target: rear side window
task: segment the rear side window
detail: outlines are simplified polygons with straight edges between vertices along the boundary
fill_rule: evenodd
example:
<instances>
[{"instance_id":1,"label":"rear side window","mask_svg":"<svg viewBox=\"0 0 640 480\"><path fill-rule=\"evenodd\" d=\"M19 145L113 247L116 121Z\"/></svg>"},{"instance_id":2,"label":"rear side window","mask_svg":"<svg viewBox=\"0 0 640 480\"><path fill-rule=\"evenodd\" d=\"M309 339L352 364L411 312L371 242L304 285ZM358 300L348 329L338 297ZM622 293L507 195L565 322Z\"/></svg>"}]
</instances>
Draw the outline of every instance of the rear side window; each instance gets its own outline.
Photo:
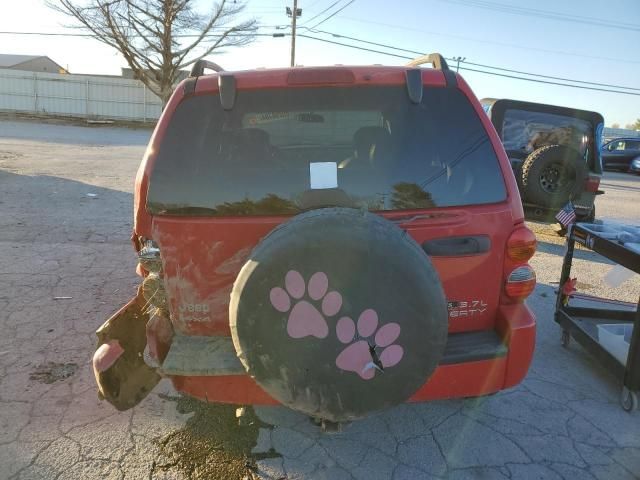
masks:
<instances>
[{"instance_id":1,"label":"rear side window","mask_svg":"<svg viewBox=\"0 0 640 480\"><path fill-rule=\"evenodd\" d=\"M496 203L506 199L506 189L495 153L483 125L466 97L457 89L425 88L422 104L415 105L408 101L405 87L353 87L349 88L299 88L239 92L233 111L223 111L217 94L187 97L177 108L169 123L150 177L146 206L151 213L181 215L253 215L294 214L304 210L326 206L349 206L376 211L400 210Z\"/></svg>"}]
</instances>

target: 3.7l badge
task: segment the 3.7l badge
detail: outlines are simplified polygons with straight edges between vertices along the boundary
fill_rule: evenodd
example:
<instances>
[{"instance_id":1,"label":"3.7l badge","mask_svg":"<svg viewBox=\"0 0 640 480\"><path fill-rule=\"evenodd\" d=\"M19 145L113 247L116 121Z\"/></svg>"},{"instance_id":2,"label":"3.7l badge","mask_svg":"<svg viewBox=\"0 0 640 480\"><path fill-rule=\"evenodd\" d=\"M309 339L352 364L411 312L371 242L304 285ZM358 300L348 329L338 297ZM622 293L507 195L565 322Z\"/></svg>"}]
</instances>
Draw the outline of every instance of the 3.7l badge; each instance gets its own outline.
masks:
<instances>
[{"instance_id":1,"label":"3.7l badge","mask_svg":"<svg viewBox=\"0 0 640 480\"><path fill-rule=\"evenodd\" d=\"M464 301L452 300L447 300L447 307L450 318L464 317L468 317L481 314L486 311L487 305L482 299L475 299L473 300L468 300Z\"/></svg>"}]
</instances>

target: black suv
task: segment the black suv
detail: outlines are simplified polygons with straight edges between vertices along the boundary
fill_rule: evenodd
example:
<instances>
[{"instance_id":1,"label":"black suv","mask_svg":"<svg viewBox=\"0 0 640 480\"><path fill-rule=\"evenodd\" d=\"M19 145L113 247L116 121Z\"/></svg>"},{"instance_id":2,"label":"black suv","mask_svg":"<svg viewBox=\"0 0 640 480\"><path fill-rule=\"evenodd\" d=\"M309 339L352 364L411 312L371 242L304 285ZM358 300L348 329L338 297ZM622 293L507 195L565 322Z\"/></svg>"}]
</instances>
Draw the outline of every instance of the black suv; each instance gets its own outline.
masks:
<instances>
[{"instance_id":1,"label":"black suv","mask_svg":"<svg viewBox=\"0 0 640 480\"><path fill-rule=\"evenodd\" d=\"M598 189L602 173L602 165L600 155L600 141L604 120L599 113L543 104L504 99L482 99L481 103L493 123L509 157L519 188L526 212L550 221L559 209L571 200L579 220L592 222L595 217L595 197L602 192Z\"/></svg>"}]
</instances>

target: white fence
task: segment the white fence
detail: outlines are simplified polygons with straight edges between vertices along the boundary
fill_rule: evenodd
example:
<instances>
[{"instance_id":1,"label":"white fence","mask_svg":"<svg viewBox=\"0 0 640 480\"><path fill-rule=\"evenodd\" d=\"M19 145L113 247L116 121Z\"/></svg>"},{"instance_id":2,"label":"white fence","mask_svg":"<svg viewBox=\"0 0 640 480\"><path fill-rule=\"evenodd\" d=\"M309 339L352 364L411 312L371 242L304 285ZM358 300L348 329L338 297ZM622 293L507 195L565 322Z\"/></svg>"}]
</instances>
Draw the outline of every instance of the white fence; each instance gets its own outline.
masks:
<instances>
[{"instance_id":1,"label":"white fence","mask_svg":"<svg viewBox=\"0 0 640 480\"><path fill-rule=\"evenodd\" d=\"M153 121L159 117L162 109L162 101L138 80L95 76L55 74L4 69L0 69L0 110L6 111L79 117L95 119L116 119L138 121Z\"/></svg>"},{"instance_id":2,"label":"white fence","mask_svg":"<svg viewBox=\"0 0 640 480\"><path fill-rule=\"evenodd\" d=\"M640 138L640 131L636 130L623 129L619 128L613 128L605 127L603 131L603 136L605 140L623 137L630 138Z\"/></svg>"}]
</instances>

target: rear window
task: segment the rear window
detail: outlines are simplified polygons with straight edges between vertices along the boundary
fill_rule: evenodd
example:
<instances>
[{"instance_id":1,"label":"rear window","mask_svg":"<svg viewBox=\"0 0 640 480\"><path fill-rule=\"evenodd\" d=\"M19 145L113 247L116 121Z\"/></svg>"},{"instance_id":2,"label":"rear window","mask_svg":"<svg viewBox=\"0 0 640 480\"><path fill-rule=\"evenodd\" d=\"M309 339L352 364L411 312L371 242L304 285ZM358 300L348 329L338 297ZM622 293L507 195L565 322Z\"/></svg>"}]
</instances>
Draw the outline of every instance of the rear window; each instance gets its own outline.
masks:
<instances>
[{"instance_id":1,"label":"rear window","mask_svg":"<svg viewBox=\"0 0 640 480\"><path fill-rule=\"evenodd\" d=\"M546 145L565 145L575 149L584 155L587 150L594 140L593 136L594 128L588 121L574 117L542 112L514 109L509 109L505 112L502 129L502 140L506 151L521 151L529 153L536 149Z\"/></svg>"},{"instance_id":2,"label":"rear window","mask_svg":"<svg viewBox=\"0 0 640 480\"><path fill-rule=\"evenodd\" d=\"M182 215L257 215L290 214L325 206L349 206L376 211L413 209L495 203L506 199L505 185L494 150L478 116L466 97L457 89L425 88L422 104L415 105L408 101L405 87L354 87L348 88L299 88L239 92L233 110L223 111L217 94L187 97L177 108L169 123L150 177L147 206L150 213Z\"/></svg>"}]
</instances>

